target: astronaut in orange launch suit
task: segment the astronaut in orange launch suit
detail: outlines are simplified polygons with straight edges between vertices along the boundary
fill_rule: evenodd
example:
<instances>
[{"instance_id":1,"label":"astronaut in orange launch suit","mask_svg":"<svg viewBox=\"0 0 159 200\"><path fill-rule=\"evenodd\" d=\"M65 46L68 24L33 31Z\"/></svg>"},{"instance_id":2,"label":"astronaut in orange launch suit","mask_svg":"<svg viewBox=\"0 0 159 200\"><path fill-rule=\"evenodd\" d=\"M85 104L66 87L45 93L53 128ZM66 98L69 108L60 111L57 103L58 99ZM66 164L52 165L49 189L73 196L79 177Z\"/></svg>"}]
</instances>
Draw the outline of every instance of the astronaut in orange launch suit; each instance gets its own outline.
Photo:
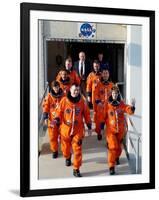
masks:
<instances>
[{"instance_id":1,"label":"astronaut in orange launch suit","mask_svg":"<svg viewBox=\"0 0 159 200\"><path fill-rule=\"evenodd\" d=\"M60 87L63 91L65 97L66 96L68 92L69 91L72 84L72 82L70 76L68 75L68 71L66 69L62 69L61 71L60 69L59 76L59 80L58 81L60 85Z\"/></svg>"},{"instance_id":2,"label":"astronaut in orange launch suit","mask_svg":"<svg viewBox=\"0 0 159 200\"><path fill-rule=\"evenodd\" d=\"M66 69L68 73L68 75L70 78L71 83L75 83L79 85L80 85L80 78L77 73L73 68L72 64L72 60L69 58L68 57L65 61L65 68L63 69ZM60 73L59 72L56 78L57 81L60 81L61 75L60 77Z\"/></svg>"},{"instance_id":3,"label":"astronaut in orange launch suit","mask_svg":"<svg viewBox=\"0 0 159 200\"><path fill-rule=\"evenodd\" d=\"M114 86L112 89L112 93L108 100L109 101L105 104L104 113L105 114L100 117L103 118L103 123L101 123L101 128L103 128L103 126L106 122L106 140L108 147L108 164L110 172L110 176L111 175L115 174L115 165L121 154L122 150L122 141L125 135L127 126L125 119L124 113L131 115L134 113L135 109L135 99L132 99L131 104L132 105L129 105L125 104L123 100L121 100L118 87Z\"/></svg>"},{"instance_id":4,"label":"astronaut in orange launch suit","mask_svg":"<svg viewBox=\"0 0 159 200\"><path fill-rule=\"evenodd\" d=\"M56 118L56 114L59 104L61 100L64 95L64 94L60 86L59 82L55 81L54 80L51 84L51 89L49 93L47 95L43 101L42 107L43 113L43 117L44 123L47 127L48 125L48 131L50 142L50 148L53 153L52 157L55 158L59 157L58 156L58 143L59 131L59 127L55 124L53 122L54 118Z\"/></svg>"},{"instance_id":5,"label":"astronaut in orange launch suit","mask_svg":"<svg viewBox=\"0 0 159 200\"><path fill-rule=\"evenodd\" d=\"M110 77L109 70L103 68L101 74L100 82L99 80L95 90L94 91L94 119L96 127L95 130L97 133L97 137L99 141L100 139L101 141L102 137L100 126L101 121L100 120L100 116L103 115L103 106L107 103L108 99L111 94L111 89L114 85L114 83L110 81Z\"/></svg>"},{"instance_id":6,"label":"astronaut in orange launch suit","mask_svg":"<svg viewBox=\"0 0 159 200\"><path fill-rule=\"evenodd\" d=\"M73 175L76 177L81 177L80 169L79 169L82 164L82 141L85 135L84 129L84 125L83 118L88 128L88 134L91 135L91 125L90 112L88 107L86 103L82 97L80 93L80 89L79 85L75 84L73 84L70 89L66 97L64 97L60 103L56 120L61 122L60 123L61 143L61 148L64 156L66 160L66 166L70 166L71 164L71 150L73 153L74 158L73 163Z\"/></svg>"}]
</instances>

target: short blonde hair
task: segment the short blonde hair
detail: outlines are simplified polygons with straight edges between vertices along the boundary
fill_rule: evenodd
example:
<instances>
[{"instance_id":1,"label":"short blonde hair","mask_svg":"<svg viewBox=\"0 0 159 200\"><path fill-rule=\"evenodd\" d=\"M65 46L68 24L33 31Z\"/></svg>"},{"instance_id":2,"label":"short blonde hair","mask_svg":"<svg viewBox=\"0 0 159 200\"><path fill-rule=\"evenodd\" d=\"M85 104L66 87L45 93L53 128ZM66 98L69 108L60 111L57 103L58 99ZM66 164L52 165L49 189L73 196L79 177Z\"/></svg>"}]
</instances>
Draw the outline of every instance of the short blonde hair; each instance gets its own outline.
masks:
<instances>
[{"instance_id":1,"label":"short blonde hair","mask_svg":"<svg viewBox=\"0 0 159 200\"><path fill-rule=\"evenodd\" d=\"M114 85L111 89L113 91L117 91L115 92L119 93L119 89L117 85Z\"/></svg>"}]
</instances>

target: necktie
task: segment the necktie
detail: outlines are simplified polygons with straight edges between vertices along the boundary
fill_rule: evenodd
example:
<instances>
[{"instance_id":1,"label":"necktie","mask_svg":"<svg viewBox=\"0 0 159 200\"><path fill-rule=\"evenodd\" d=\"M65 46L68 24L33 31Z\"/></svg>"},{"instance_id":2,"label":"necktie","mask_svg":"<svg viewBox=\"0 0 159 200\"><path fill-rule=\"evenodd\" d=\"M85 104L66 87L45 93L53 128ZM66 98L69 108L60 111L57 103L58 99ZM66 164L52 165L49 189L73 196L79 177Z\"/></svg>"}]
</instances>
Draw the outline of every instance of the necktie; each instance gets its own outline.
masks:
<instances>
[{"instance_id":1,"label":"necktie","mask_svg":"<svg viewBox=\"0 0 159 200\"><path fill-rule=\"evenodd\" d=\"M82 78L83 75L83 62L81 62L81 71L80 74Z\"/></svg>"}]
</instances>

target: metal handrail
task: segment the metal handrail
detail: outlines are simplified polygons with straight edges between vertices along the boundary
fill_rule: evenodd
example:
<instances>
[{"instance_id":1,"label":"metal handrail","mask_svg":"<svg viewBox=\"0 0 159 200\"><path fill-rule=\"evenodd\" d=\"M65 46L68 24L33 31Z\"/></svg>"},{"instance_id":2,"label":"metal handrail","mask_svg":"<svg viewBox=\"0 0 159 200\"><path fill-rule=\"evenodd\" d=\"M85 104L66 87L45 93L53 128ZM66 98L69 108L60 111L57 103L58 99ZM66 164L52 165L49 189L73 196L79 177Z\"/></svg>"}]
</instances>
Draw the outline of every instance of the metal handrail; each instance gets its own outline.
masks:
<instances>
[{"instance_id":1,"label":"metal handrail","mask_svg":"<svg viewBox=\"0 0 159 200\"><path fill-rule=\"evenodd\" d=\"M50 83L46 82L46 87L43 94L42 98L39 104L39 111L41 108L41 106L44 99L46 95L48 88L49 84ZM39 112L39 130L41 128L42 124L42 112Z\"/></svg>"},{"instance_id":2,"label":"metal handrail","mask_svg":"<svg viewBox=\"0 0 159 200\"><path fill-rule=\"evenodd\" d=\"M39 117L38 115L39 119L38 117L39 122L38 127L39 133L42 133L42 135L38 134L39 136L39 143L38 147L39 155L40 157L40 155L42 144L43 138L42 140L43 137L41 136L44 136L46 132L46 130L43 126L43 115L41 111L41 109L42 103L46 95L48 88L49 84L50 83L46 82L46 87L43 94L42 98L39 104ZM40 132L41 127L42 129Z\"/></svg>"},{"instance_id":3,"label":"metal handrail","mask_svg":"<svg viewBox=\"0 0 159 200\"><path fill-rule=\"evenodd\" d=\"M115 84L120 85L124 85L126 83L124 82L118 82Z\"/></svg>"},{"instance_id":4,"label":"metal handrail","mask_svg":"<svg viewBox=\"0 0 159 200\"><path fill-rule=\"evenodd\" d=\"M134 131L136 134L137 137L138 135L139 139L141 135L139 134L132 120L129 116L127 116L129 120L132 127L133 127Z\"/></svg>"},{"instance_id":5,"label":"metal handrail","mask_svg":"<svg viewBox=\"0 0 159 200\"><path fill-rule=\"evenodd\" d=\"M50 83L46 82L46 87L43 94L42 98L39 104L39 108L41 106L44 98L46 94L49 84Z\"/></svg>"},{"instance_id":6,"label":"metal handrail","mask_svg":"<svg viewBox=\"0 0 159 200\"><path fill-rule=\"evenodd\" d=\"M137 130L132 120L129 116L127 116L131 125L133 128L135 134L134 135L136 138L137 136L136 143L136 149L135 147L132 139L130 135L128 133L128 138L133 149L134 149L136 160L136 173L139 173L139 144L141 141L141 135L139 135Z\"/></svg>"},{"instance_id":7,"label":"metal handrail","mask_svg":"<svg viewBox=\"0 0 159 200\"><path fill-rule=\"evenodd\" d=\"M133 149L135 153L136 161L136 173L139 173L139 144L141 141L141 136L138 132L131 118L127 115L126 116L129 120L130 123L133 128L135 134L133 134L137 137L136 144L136 149L132 139L130 135L128 133L128 138ZM119 93L121 97L121 99L123 99L122 95L119 90ZM126 154L128 154L127 150L126 149ZM117 83L116 83L116 85L121 85ZM127 156L128 158L129 161L129 156ZM125 145L127 148L126 144Z\"/></svg>"}]
</instances>

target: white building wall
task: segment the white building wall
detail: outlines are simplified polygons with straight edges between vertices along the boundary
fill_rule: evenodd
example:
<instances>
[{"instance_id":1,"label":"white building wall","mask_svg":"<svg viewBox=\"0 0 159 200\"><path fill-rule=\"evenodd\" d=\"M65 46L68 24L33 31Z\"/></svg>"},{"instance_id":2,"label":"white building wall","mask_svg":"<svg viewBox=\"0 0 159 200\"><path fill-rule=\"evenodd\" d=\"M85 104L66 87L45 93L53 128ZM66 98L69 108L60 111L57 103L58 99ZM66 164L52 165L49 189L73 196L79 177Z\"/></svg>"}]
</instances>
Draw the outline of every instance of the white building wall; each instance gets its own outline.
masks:
<instances>
[{"instance_id":1,"label":"white building wall","mask_svg":"<svg viewBox=\"0 0 159 200\"><path fill-rule=\"evenodd\" d=\"M139 133L140 132L141 134L141 123L142 103L141 105L142 99L142 89L141 91L142 83L142 72L141 53L141 26L128 26L127 48L127 53L128 57L127 58L127 71L126 86L127 84L126 91L126 97L129 103L132 97L136 99L136 106L135 115L133 118L133 120L135 120L136 127Z\"/></svg>"},{"instance_id":2,"label":"white building wall","mask_svg":"<svg viewBox=\"0 0 159 200\"><path fill-rule=\"evenodd\" d=\"M45 60L44 56L45 58L44 53L44 36L43 25L43 21L39 21L39 47L38 49L39 53L38 51L39 55L39 70L38 68L39 76L39 80L38 78L39 84L39 101L40 101L42 97L44 92L44 89L45 85L44 87L45 71L45 67L44 58Z\"/></svg>"},{"instance_id":3,"label":"white building wall","mask_svg":"<svg viewBox=\"0 0 159 200\"><path fill-rule=\"evenodd\" d=\"M75 23L70 22L54 21L44 21L44 32L46 37L49 38L62 38L73 39L77 39L77 24Z\"/></svg>"},{"instance_id":4,"label":"white building wall","mask_svg":"<svg viewBox=\"0 0 159 200\"><path fill-rule=\"evenodd\" d=\"M142 60L141 56L142 46L141 41L142 43L142 27L140 26L128 26L127 29L127 62L126 75L127 73L126 80L126 94L127 102L130 103L131 99L134 98L136 99L136 106L135 115L130 117L132 120L135 126L138 133L142 134L142 128L141 130L142 124L142 65L141 60ZM134 145L136 145L136 137L134 134L134 130L130 124L129 125L129 129L131 132L131 137L133 141ZM129 141L128 145L128 149L131 156L132 155L134 154L134 150L132 148ZM141 142L140 144L140 157L141 155Z\"/></svg>"},{"instance_id":5,"label":"white building wall","mask_svg":"<svg viewBox=\"0 0 159 200\"><path fill-rule=\"evenodd\" d=\"M114 24L97 24L97 40L101 40L99 39L111 41L114 42L112 41L125 42L126 40L126 36L127 32L126 30L126 26Z\"/></svg>"},{"instance_id":6,"label":"white building wall","mask_svg":"<svg viewBox=\"0 0 159 200\"><path fill-rule=\"evenodd\" d=\"M80 39L78 35L78 21L77 23L73 22L52 21L44 21L44 31L45 37L50 38L59 38L76 39ZM122 25L112 24L98 24L100 23L96 24L96 30L97 30L95 38L92 39L100 40L117 41L126 41L126 27Z\"/></svg>"}]
</instances>

